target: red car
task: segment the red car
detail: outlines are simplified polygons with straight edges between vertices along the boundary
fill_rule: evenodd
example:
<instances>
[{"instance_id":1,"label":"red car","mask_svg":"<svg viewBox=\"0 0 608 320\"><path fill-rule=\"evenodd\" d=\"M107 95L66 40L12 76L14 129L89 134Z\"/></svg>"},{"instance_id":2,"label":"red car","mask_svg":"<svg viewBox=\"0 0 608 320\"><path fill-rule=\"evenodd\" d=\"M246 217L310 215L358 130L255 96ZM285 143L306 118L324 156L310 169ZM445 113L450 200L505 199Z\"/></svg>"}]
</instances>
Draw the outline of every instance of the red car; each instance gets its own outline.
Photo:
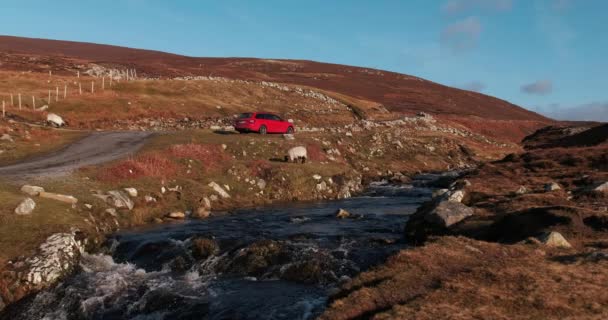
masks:
<instances>
[{"instance_id":1,"label":"red car","mask_svg":"<svg viewBox=\"0 0 608 320\"><path fill-rule=\"evenodd\" d=\"M234 123L235 130L241 133L252 132L257 132L261 134L272 133L284 133L291 134L295 131L292 123L285 120L274 114L262 112L257 112L255 113L243 113L238 116Z\"/></svg>"}]
</instances>

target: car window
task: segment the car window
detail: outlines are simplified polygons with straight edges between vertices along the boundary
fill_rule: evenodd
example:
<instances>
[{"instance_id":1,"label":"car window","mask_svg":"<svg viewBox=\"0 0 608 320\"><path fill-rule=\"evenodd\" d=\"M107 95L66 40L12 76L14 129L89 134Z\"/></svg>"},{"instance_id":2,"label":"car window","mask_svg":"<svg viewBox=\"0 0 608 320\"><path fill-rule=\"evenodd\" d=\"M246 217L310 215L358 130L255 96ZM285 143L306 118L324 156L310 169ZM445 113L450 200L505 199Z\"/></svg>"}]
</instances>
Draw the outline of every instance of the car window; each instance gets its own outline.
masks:
<instances>
[{"instance_id":1,"label":"car window","mask_svg":"<svg viewBox=\"0 0 608 320\"><path fill-rule=\"evenodd\" d=\"M252 117L252 113L243 113L241 114L236 118L241 119L247 119Z\"/></svg>"},{"instance_id":2,"label":"car window","mask_svg":"<svg viewBox=\"0 0 608 320\"><path fill-rule=\"evenodd\" d=\"M267 115L265 114L257 114L255 118L258 119L267 119Z\"/></svg>"},{"instance_id":3,"label":"car window","mask_svg":"<svg viewBox=\"0 0 608 320\"><path fill-rule=\"evenodd\" d=\"M276 121L280 121L282 120L279 116L275 115L271 115L271 119Z\"/></svg>"}]
</instances>

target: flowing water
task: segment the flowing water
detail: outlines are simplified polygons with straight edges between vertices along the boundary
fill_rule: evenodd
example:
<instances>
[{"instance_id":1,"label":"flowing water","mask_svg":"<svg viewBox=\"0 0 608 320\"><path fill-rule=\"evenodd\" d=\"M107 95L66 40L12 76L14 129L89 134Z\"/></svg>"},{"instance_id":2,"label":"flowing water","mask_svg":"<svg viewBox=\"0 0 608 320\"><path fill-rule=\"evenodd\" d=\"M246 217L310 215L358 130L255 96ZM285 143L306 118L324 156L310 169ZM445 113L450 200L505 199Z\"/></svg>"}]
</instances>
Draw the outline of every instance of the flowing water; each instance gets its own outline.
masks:
<instances>
[{"instance_id":1,"label":"flowing water","mask_svg":"<svg viewBox=\"0 0 608 320\"><path fill-rule=\"evenodd\" d=\"M224 215L117 234L110 238L104 254L84 254L80 270L56 286L10 307L1 318L12 319L312 319L325 308L329 295L341 284L362 271L381 263L390 255L407 246L402 239L402 232L408 216L424 201L430 197L432 191L419 182L415 186L392 186L379 183L371 185L365 195L345 200L287 205L241 210ZM194 250L196 238L203 238L208 245L203 252ZM339 219L334 215L339 207L348 210L352 216L346 219Z\"/></svg>"}]
</instances>

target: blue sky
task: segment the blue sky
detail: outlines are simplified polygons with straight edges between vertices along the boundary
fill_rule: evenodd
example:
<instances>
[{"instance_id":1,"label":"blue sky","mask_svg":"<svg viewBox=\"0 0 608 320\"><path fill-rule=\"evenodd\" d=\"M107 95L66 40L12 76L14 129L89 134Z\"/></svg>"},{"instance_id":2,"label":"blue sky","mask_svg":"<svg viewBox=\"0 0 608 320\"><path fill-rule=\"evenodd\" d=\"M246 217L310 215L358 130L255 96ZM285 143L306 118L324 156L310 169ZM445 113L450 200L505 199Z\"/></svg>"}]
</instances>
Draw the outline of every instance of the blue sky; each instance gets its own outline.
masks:
<instances>
[{"instance_id":1,"label":"blue sky","mask_svg":"<svg viewBox=\"0 0 608 320\"><path fill-rule=\"evenodd\" d=\"M0 5L2 16L0 34L103 43L159 50L195 56L227 56L304 59L378 68L418 76L444 84L478 91L504 99L530 109L563 118L608 120L608 60L608 0L380 0L238 1L168 0L80 1L4 0Z\"/></svg>"}]
</instances>

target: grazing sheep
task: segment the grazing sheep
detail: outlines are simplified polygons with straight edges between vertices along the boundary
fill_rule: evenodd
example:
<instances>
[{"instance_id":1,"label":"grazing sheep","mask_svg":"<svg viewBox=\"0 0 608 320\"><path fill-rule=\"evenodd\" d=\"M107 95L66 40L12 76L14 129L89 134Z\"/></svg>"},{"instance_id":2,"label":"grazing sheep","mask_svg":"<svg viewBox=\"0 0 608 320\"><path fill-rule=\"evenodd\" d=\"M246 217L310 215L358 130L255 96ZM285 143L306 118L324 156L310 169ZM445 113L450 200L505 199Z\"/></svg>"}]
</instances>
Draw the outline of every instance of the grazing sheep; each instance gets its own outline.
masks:
<instances>
[{"instance_id":1,"label":"grazing sheep","mask_svg":"<svg viewBox=\"0 0 608 320\"><path fill-rule=\"evenodd\" d=\"M288 162L296 162L301 161L301 163L305 163L307 158L307 152L306 148L302 146L298 146L290 149L287 156L285 156L285 161Z\"/></svg>"}]
</instances>

